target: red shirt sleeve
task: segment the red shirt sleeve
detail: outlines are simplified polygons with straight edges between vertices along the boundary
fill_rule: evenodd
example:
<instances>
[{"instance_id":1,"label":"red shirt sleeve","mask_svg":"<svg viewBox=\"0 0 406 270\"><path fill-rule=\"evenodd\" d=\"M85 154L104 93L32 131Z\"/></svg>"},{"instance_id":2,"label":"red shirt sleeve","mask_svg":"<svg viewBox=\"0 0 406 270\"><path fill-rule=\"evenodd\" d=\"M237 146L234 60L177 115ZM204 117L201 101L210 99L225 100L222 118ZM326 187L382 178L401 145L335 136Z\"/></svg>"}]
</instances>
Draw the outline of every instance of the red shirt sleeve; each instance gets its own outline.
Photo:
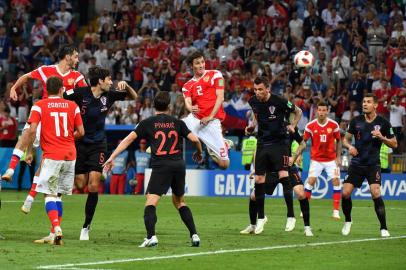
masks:
<instances>
[{"instance_id":1,"label":"red shirt sleeve","mask_svg":"<svg viewBox=\"0 0 406 270\"><path fill-rule=\"evenodd\" d=\"M41 117L42 111L40 106L36 105L34 105L33 107L32 105L30 116L28 122L29 123L37 123L41 122Z\"/></svg>"},{"instance_id":2,"label":"red shirt sleeve","mask_svg":"<svg viewBox=\"0 0 406 270\"><path fill-rule=\"evenodd\" d=\"M334 136L334 138L338 141L342 140L341 139L340 129L338 125L336 125L336 127L333 132Z\"/></svg>"},{"instance_id":3,"label":"red shirt sleeve","mask_svg":"<svg viewBox=\"0 0 406 270\"><path fill-rule=\"evenodd\" d=\"M38 80L44 83L43 78L41 74L43 74L45 76L43 72L42 67L40 67L30 72L30 76L34 79Z\"/></svg>"},{"instance_id":4,"label":"red shirt sleeve","mask_svg":"<svg viewBox=\"0 0 406 270\"><path fill-rule=\"evenodd\" d=\"M307 125L306 126L303 134L303 138L306 142L310 137L311 139L312 133L312 132Z\"/></svg>"},{"instance_id":5,"label":"red shirt sleeve","mask_svg":"<svg viewBox=\"0 0 406 270\"><path fill-rule=\"evenodd\" d=\"M86 87L87 85L87 84L83 75L81 73L80 75L75 81L75 87Z\"/></svg>"},{"instance_id":6,"label":"red shirt sleeve","mask_svg":"<svg viewBox=\"0 0 406 270\"><path fill-rule=\"evenodd\" d=\"M223 90L225 89L225 85L224 87L225 83L224 79L221 75L221 77L214 78L214 86L216 90Z\"/></svg>"},{"instance_id":7,"label":"red shirt sleeve","mask_svg":"<svg viewBox=\"0 0 406 270\"><path fill-rule=\"evenodd\" d=\"M191 97L191 90L188 85L185 84L182 88L182 90L184 98Z\"/></svg>"}]
</instances>

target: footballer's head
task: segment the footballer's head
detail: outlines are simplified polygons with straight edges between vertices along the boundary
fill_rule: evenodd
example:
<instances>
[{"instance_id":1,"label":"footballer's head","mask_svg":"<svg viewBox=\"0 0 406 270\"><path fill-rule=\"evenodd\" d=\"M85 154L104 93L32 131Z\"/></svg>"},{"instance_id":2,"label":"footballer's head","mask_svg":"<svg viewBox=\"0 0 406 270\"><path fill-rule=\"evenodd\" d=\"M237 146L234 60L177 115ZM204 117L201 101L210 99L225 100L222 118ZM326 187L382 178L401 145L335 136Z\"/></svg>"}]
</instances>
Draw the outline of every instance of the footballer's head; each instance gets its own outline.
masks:
<instances>
[{"instance_id":1,"label":"footballer's head","mask_svg":"<svg viewBox=\"0 0 406 270\"><path fill-rule=\"evenodd\" d=\"M196 51L190 55L188 59L188 63L192 68L193 72L196 77L202 76L204 74L205 70L205 61L203 53L199 51Z\"/></svg>"},{"instance_id":2,"label":"footballer's head","mask_svg":"<svg viewBox=\"0 0 406 270\"><path fill-rule=\"evenodd\" d=\"M270 92L270 90L269 85L270 87L269 80L264 76L259 76L261 77L256 77L254 81L254 91L256 96L259 101L265 101L269 98Z\"/></svg>"},{"instance_id":3,"label":"footballer's head","mask_svg":"<svg viewBox=\"0 0 406 270\"><path fill-rule=\"evenodd\" d=\"M58 77L54 76L52 76L47 79L46 84L47 91L50 96L61 96L64 90L63 83L62 79Z\"/></svg>"},{"instance_id":4,"label":"footballer's head","mask_svg":"<svg viewBox=\"0 0 406 270\"><path fill-rule=\"evenodd\" d=\"M319 121L323 121L327 118L328 114L328 106L326 102L322 101L319 101L317 105L317 118Z\"/></svg>"},{"instance_id":5,"label":"footballer's head","mask_svg":"<svg viewBox=\"0 0 406 270\"><path fill-rule=\"evenodd\" d=\"M79 60L79 56L78 51L76 47L72 45L65 45L60 48L58 53L58 57L60 61L66 61L67 65L72 69L75 69L78 64Z\"/></svg>"},{"instance_id":6,"label":"footballer's head","mask_svg":"<svg viewBox=\"0 0 406 270\"><path fill-rule=\"evenodd\" d=\"M375 112L378 106L378 101L377 97L373 94L372 93L368 93L364 96L362 106L364 115L365 114L370 114Z\"/></svg>"},{"instance_id":7,"label":"footballer's head","mask_svg":"<svg viewBox=\"0 0 406 270\"><path fill-rule=\"evenodd\" d=\"M158 112L164 112L168 110L169 108L170 101L170 97L169 92L165 91L161 91L157 93L153 101L154 107Z\"/></svg>"},{"instance_id":8,"label":"footballer's head","mask_svg":"<svg viewBox=\"0 0 406 270\"><path fill-rule=\"evenodd\" d=\"M88 77L89 77L90 85L93 87L100 87L102 91L109 91L112 86L113 83L111 78L110 71L107 69L102 68L99 66L96 66L89 68Z\"/></svg>"}]
</instances>

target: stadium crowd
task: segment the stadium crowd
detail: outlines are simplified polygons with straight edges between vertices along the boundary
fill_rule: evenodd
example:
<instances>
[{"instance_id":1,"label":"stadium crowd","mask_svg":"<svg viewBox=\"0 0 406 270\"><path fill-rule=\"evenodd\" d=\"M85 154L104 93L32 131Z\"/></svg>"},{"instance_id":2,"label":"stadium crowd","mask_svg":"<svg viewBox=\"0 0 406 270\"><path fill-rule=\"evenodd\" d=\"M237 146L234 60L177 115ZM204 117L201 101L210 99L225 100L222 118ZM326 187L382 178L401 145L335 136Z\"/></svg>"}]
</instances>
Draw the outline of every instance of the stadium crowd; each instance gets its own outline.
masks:
<instances>
[{"instance_id":1,"label":"stadium crowd","mask_svg":"<svg viewBox=\"0 0 406 270\"><path fill-rule=\"evenodd\" d=\"M329 105L330 117L339 122L344 130L350 119L360 113L363 95L368 92L374 92L379 98L378 112L388 118L396 129L398 140L403 143L404 123L406 102L406 32L405 7L401 1L345 0L338 1L332 0L316 1L294 0L253 1L197 0L146 1L112 0L109 8L104 8L93 18L78 18L81 1L69 1L49 0L41 12L32 12L37 6L35 0L0 1L0 74L1 86L0 127L3 137L10 123L6 110L21 123L25 123L31 104L41 97L40 84L34 81L18 91L18 101L9 101L8 91L18 76L41 65L55 63L58 48L65 43L76 43L79 51L80 61L77 70L86 75L90 66L98 65L110 69L114 81L125 80L139 92L139 99L135 101L122 101L112 108L106 120L108 124L134 124L154 114L150 100L159 91L169 91L171 96L171 113L182 118L186 113L181 88L192 75L186 60L188 55L196 50L202 50L206 56L206 69L219 69L226 80L225 105L235 106L239 110L247 110L249 106L247 101L252 94L253 79L259 75L266 75L271 82L272 92L283 95L301 108L304 113L298 128L303 129L306 123L315 117L315 106L319 100L325 100ZM307 70L296 68L292 59L297 52L304 49L312 52L316 60L313 68ZM236 128L227 118L224 125L229 128ZM248 122L249 114L244 115ZM399 151L404 151L401 144Z\"/></svg>"}]
</instances>

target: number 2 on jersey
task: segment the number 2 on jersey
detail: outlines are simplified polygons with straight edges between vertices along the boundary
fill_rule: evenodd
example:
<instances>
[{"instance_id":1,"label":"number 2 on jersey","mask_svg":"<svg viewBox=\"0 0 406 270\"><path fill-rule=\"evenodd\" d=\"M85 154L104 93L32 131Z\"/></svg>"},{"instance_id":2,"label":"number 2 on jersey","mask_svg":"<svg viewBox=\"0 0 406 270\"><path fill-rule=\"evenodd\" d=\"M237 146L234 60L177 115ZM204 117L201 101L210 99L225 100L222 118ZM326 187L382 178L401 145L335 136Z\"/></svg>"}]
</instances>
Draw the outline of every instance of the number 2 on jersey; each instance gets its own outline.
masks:
<instances>
[{"instance_id":1,"label":"number 2 on jersey","mask_svg":"<svg viewBox=\"0 0 406 270\"><path fill-rule=\"evenodd\" d=\"M61 136L60 125L60 118L62 118L62 122L64 131L63 137L68 137L67 118L67 113L65 112L59 112L61 113L55 112L51 112L50 115L54 118L55 124L55 128L56 136L59 137Z\"/></svg>"},{"instance_id":2,"label":"number 2 on jersey","mask_svg":"<svg viewBox=\"0 0 406 270\"><path fill-rule=\"evenodd\" d=\"M175 154L179 152L179 150L175 150L176 145L177 147L178 139L178 133L175 131L173 130L168 133L168 137L163 131L157 131L155 134L155 139L158 139L158 137L162 137L161 142L157 150L156 155L164 155L168 154L168 152L164 150L162 150L166 142L167 138L175 137L169 152L170 155Z\"/></svg>"},{"instance_id":3,"label":"number 2 on jersey","mask_svg":"<svg viewBox=\"0 0 406 270\"><path fill-rule=\"evenodd\" d=\"M196 85L197 90L197 94L198 96L202 96L203 95L203 91L202 86L198 85L197 87Z\"/></svg>"}]
</instances>

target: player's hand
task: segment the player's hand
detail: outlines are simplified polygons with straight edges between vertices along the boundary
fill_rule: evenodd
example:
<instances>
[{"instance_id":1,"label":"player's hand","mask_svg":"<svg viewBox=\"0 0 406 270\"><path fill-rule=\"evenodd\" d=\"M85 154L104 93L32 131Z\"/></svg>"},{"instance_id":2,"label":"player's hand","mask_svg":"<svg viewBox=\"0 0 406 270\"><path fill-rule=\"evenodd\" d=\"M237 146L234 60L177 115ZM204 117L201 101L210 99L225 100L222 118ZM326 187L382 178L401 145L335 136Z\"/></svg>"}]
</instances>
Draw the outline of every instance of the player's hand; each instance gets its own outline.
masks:
<instances>
[{"instance_id":1,"label":"player's hand","mask_svg":"<svg viewBox=\"0 0 406 270\"><path fill-rule=\"evenodd\" d=\"M193 153L192 157L193 161L199 164L203 161L202 153L197 151Z\"/></svg>"},{"instance_id":2,"label":"player's hand","mask_svg":"<svg viewBox=\"0 0 406 270\"><path fill-rule=\"evenodd\" d=\"M200 123L205 126L211 121L213 120L213 118L209 116L207 117L205 117L201 119Z\"/></svg>"},{"instance_id":3,"label":"player's hand","mask_svg":"<svg viewBox=\"0 0 406 270\"><path fill-rule=\"evenodd\" d=\"M196 113L199 112L199 108L198 105L193 105L192 108L192 113Z\"/></svg>"},{"instance_id":4,"label":"player's hand","mask_svg":"<svg viewBox=\"0 0 406 270\"><path fill-rule=\"evenodd\" d=\"M255 128L255 126L247 126L245 129L245 135L250 135L254 132Z\"/></svg>"},{"instance_id":5,"label":"player's hand","mask_svg":"<svg viewBox=\"0 0 406 270\"><path fill-rule=\"evenodd\" d=\"M27 165L31 166L33 159L33 155L31 154L27 154L25 158L25 161Z\"/></svg>"},{"instance_id":6,"label":"player's hand","mask_svg":"<svg viewBox=\"0 0 406 270\"><path fill-rule=\"evenodd\" d=\"M357 149L353 146L352 145L349 149L349 152L351 156L357 156L358 154L358 153Z\"/></svg>"},{"instance_id":7,"label":"player's hand","mask_svg":"<svg viewBox=\"0 0 406 270\"><path fill-rule=\"evenodd\" d=\"M295 131L295 127L294 129L293 125L289 124L291 125L289 125L286 127L288 131L288 132L293 134Z\"/></svg>"},{"instance_id":8,"label":"player's hand","mask_svg":"<svg viewBox=\"0 0 406 270\"><path fill-rule=\"evenodd\" d=\"M15 88L13 87L11 87L10 92L10 99L14 100L12 101L17 101L18 96Z\"/></svg>"},{"instance_id":9,"label":"player's hand","mask_svg":"<svg viewBox=\"0 0 406 270\"><path fill-rule=\"evenodd\" d=\"M112 168L113 166L112 161L113 163L113 159L109 158L102 166L103 166L103 170L106 172L109 172Z\"/></svg>"},{"instance_id":10,"label":"player's hand","mask_svg":"<svg viewBox=\"0 0 406 270\"><path fill-rule=\"evenodd\" d=\"M118 81L117 89L121 91L123 91L127 89L128 85L126 81L120 81L119 83Z\"/></svg>"},{"instance_id":11,"label":"player's hand","mask_svg":"<svg viewBox=\"0 0 406 270\"><path fill-rule=\"evenodd\" d=\"M383 136L379 130L374 130L372 131L371 132L372 136L375 138L377 138L381 140L383 139Z\"/></svg>"},{"instance_id":12,"label":"player's hand","mask_svg":"<svg viewBox=\"0 0 406 270\"><path fill-rule=\"evenodd\" d=\"M250 171L249 175L249 179L253 180L255 177L255 171Z\"/></svg>"}]
</instances>

